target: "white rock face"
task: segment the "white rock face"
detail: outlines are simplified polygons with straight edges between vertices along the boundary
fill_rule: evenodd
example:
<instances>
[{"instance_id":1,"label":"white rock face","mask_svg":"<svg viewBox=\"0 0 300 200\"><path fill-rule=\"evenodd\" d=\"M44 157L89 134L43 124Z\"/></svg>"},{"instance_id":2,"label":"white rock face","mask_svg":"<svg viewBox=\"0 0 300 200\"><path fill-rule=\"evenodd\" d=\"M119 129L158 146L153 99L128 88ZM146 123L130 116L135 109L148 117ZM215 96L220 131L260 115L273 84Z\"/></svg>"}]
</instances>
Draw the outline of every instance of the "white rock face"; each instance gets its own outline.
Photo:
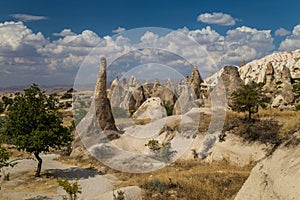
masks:
<instances>
[{"instance_id":1,"label":"white rock face","mask_svg":"<svg viewBox=\"0 0 300 200\"><path fill-rule=\"evenodd\" d=\"M267 200L295 200L299 199L300 195L300 183L299 179L300 175L300 146L295 146L297 147L286 149L280 149L276 150L272 156L263 160L256 165L253 169L249 177L241 189L236 196L235 200L252 200L256 199Z\"/></svg>"},{"instance_id":2,"label":"white rock face","mask_svg":"<svg viewBox=\"0 0 300 200\"><path fill-rule=\"evenodd\" d=\"M263 144L257 143L249 144L244 142L243 139L232 134L227 134L226 138L224 142L221 142L217 141L211 150L208 156L205 160L206 161L210 163L214 162L215 161L220 161L224 159L228 161L230 163L234 165L243 166L247 165L253 162L257 162L258 161L266 156L266 152L267 146Z\"/></svg>"},{"instance_id":3,"label":"white rock face","mask_svg":"<svg viewBox=\"0 0 300 200\"><path fill-rule=\"evenodd\" d=\"M290 71L292 78L300 78L300 50L294 50L296 51L288 52L277 52L264 57L265 58L258 59L248 63L245 65L239 68L240 77L244 80L245 83L247 83L253 80L253 81L258 82L264 82L265 80L265 74L268 63L272 63L272 64L274 68L274 74L275 78L280 78L282 71L284 67L285 66L290 69Z\"/></svg>"},{"instance_id":4,"label":"white rock face","mask_svg":"<svg viewBox=\"0 0 300 200\"><path fill-rule=\"evenodd\" d=\"M167 116L167 113L165 108L163 105L163 103L159 97L151 97L153 98L148 98L138 109L133 115L133 118L139 120L148 120L153 121Z\"/></svg>"}]
</instances>

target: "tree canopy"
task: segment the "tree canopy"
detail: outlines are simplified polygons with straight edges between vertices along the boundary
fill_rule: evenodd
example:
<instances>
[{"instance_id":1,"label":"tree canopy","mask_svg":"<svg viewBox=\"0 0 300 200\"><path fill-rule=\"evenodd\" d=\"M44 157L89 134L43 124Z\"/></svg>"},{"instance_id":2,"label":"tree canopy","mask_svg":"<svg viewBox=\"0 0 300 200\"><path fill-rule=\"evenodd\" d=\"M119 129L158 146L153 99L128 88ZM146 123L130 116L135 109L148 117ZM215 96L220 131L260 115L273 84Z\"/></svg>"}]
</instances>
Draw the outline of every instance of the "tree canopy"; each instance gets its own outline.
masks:
<instances>
[{"instance_id":1,"label":"tree canopy","mask_svg":"<svg viewBox=\"0 0 300 200\"><path fill-rule=\"evenodd\" d=\"M259 107L265 108L268 105L266 105L270 100L262 91L262 85L254 82L252 82L252 83L244 85L231 94L232 101L232 105L231 106L232 110L239 112L248 112L248 120L252 119L252 114L258 112Z\"/></svg>"},{"instance_id":2,"label":"tree canopy","mask_svg":"<svg viewBox=\"0 0 300 200\"><path fill-rule=\"evenodd\" d=\"M39 89L38 85L34 84L29 88L24 90L25 94L20 94L15 97L11 106L8 111L3 133L7 141L16 146L17 150L23 150L34 154L39 162L37 167L36 176L40 176L42 160L38 155L42 152L49 152L51 148L58 149L68 144L71 140L71 133L70 129L62 125L62 119L58 110L58 101L52 95L48 96Z\"/></svg>"}]
</instances>

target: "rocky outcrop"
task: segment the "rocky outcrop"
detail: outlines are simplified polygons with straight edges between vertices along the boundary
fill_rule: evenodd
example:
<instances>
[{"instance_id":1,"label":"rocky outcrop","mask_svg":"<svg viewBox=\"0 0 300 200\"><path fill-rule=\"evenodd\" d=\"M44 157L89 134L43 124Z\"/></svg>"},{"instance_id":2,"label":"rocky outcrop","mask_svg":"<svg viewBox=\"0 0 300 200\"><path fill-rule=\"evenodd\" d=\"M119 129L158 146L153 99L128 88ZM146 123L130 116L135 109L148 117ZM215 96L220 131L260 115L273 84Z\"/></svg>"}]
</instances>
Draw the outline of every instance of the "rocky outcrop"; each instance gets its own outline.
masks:
<instances>
[{"instance_id":1,"label":"rocky outcrop","mask_svg":"<svg viewBox=\"0 0 300 200\"><path fill-rule=\"evenodd\" d=\"M220 76L221 79L223 83L228 101L228 105L231 105L231 97L230 99L231 94L243 85L243 82L239 75L238 68L234 66L225 66Z\"/></svg>"},{"instance_id":2,"label":"rocky outcrop","mask_svg":"<svg viewBox=\"0 0 300 200\"><path fill-rule=\"evenodd\" d=\"M189 82L191 87L194 91L195 94L198 100L200 98L201 86L201 84L203 81L198 70L198 67L196 66L194 66L192 70L191 75L189 79Z\"/></svg>"},{"instance_id":3,"label":"rocky outcrop","mask_svg":"<svg viewBox=\"0 0 300 200\"><path fill-rule=\"evenodd\" d=\"M153 91L152 97L159 97L162 101L163 103L167 105L172 106L174 105L177 99L177 97L175 91L168 87L163 85L159 85L158 87L157 85L155 91Z\"/></svg>"},{"instance_id":4,"label":"rocky outcrop","mask_svg":"<svg viewBox=\"0 0 300 200\"><path fill-rule=\"evenodd\" d=\"M299 63L300 57L300 50L294 50L296 51L288 52L277 52L264 57L260 59L258 59L248 63L245 65L239 68L239 71L241 79L246 83L250 82L251 81L260 82L264 82L266 78L267 72L270 72L267 69L269 65L272 65L274 72L274 78L281 77L281 73L285 70L284 67L288 68L290 70L291 78L295 79L300 77L300 70L299 66L300 62Z\"/></svg>"},{"instance_id":5,"label":"rocky outcrop","mask_svg":"<svg viewBox=\"0 0 300 200\"><path fill-rule=\"evenodd\" d=\"M300 77L300 70L299 66L300 54L300 50L289 52L277 52L269 55L263 58L250 62L243 66L239 68L240 77L246 84L252 81L260 83L264 83L263 89L266 95L271 98L271 108L290 109L294 109L294 106L293 106L295 98L293 92L293 83L297 81Z\"/></svg>"},{"instance_id":6,"label":"rocky outcrop","mask_svg":"<svg viewBox=\"0 0 300 200\"><path fill-rule=\"evenodd\" d=\"M103 56L101 59L100 70L99 68L98 78L95 89L95 104L96 116L98 120L98 122L102 130L106 131L107 130L118 131L117 127L115 125L115 121L112 113L111 106L110 102L107 96L106 87L106 60Z\"/></svg>"},{"instance_id":7,"label":"rocky outcrop","mask_svg":"<svg viewBox=\"0 0 300 200\"><path fill-rule=\"evenodd\" d=\"M181 94L177 100L174 106L173 110L173 114L177 115L182 114L184 114L191 110L192 108L199 107L199 103L196 101L197 99L193 89L190 88L188 84L186 84L181 87Z\"/></svg>"},{"instance_id":8,"label":"rocky outcrop","mask_svg":"<svg viewBox=\"0 0 300 200\"><path fill-rule=\"evenodd\" d=\"M275 151L272 156L269 157L260 162L253 168L249 177L241 189L236 196L235 200L251 200L255 199L270 200L294 200L299 199L300 195L300 184L299 180L300 174L300 147L299 145L293 148L281 148Z\"/></svg>"},{"instance_id":9,"label":"rocky outcrop","mask_svg":"<svg viewBox=\"0 0 300 200\"><path fill-rule=\"evenodd\" d=\"M138 110L133 114L133 118L136 122L140 122L144 124L155 120L160 119L167 116L166 110L163 105L163 103L159 97L153 97L148 99L138 108Z\"/></svg>"}]
</instances>

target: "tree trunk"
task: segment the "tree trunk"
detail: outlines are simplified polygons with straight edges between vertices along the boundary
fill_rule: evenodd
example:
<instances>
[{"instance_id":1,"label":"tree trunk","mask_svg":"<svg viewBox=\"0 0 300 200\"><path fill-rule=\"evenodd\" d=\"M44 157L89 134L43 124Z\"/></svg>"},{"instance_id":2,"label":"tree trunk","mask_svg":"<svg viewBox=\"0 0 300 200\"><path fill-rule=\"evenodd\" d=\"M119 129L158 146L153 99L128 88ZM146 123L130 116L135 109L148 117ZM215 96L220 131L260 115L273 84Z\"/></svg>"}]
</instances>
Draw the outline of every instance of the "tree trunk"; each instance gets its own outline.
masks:
<instances>
[{"instance_id":1,"label":"tree trunk","mask_svg":"<svg viewBox=\"0 0 300 200\"><path fill-rule=\"evenodd\" d=\"M248 118L250 122L251 119L251 108L249 108L248 111Z\"/></svg>"},{"instance_id":2,"label":"tree trunk","mask_svg":"<svg viewBox=\"0 0 300 200\"><path fill-rule=\"evenodd\" d=\"M36 171L35 177L40 177L40 175L42 164L42 160L39 155L39 152L34 152L34 154L36 158L38 161L38 165Z\"/></svg>"}]
</instances>

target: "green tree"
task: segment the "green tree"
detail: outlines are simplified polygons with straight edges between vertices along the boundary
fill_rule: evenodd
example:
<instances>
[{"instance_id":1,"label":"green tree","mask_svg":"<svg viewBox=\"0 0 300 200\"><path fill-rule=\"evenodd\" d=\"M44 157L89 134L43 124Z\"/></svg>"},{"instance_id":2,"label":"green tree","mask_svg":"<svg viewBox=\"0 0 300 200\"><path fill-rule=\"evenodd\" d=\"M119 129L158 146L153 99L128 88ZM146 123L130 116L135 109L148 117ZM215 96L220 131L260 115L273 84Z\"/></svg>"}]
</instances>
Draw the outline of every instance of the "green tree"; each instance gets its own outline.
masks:
<instances>
[{"instance_id":1,"label":"green tree","mask_svg":"<svg viewBox=\"0 0 300 200\"><path fill-rule=\"evenodd\" d=\"M267 104L270 100L267 96L263 94L262 89L262 85L254 82L250 83L241 87L231 94L232 101L232 105L231 106L232 110L239 112L248 112L248 119L251 120L252 118L252 114L258 112L259 107L266 108Z\"/></svg>"},{"instance_id":2,"label":"green tree","mask_svg":"<svg viewBox=\"0 0 300 200\"><path fill-rule=\"evenodd\" d=\"M38 155L42 152L49 152L51 148L58 149L69 144L72 138L70 128L62 126L62 119L58 110L58 101L52 95L48 96L39 89L38 85L34 84L29 88L24 90L25 94L20 94L16 96L7 114L7 119L4 125L4 129L3 134L7 141L16 146L17 150L23 150L34 154L38 162L35 176L39 177L40 175L42 164L42 158Z\"/></svg>"},{"instance_id":3,"label":"green tree","mask_svg":"<svg viewBox=\"0 0 300 200\"><path fill-rule=\"evenodd\" d=\"M293 92L295 93L295 97L297 100L300 96L300 82L299 82L293 85Z\"/></svg>"}]
</instances>

